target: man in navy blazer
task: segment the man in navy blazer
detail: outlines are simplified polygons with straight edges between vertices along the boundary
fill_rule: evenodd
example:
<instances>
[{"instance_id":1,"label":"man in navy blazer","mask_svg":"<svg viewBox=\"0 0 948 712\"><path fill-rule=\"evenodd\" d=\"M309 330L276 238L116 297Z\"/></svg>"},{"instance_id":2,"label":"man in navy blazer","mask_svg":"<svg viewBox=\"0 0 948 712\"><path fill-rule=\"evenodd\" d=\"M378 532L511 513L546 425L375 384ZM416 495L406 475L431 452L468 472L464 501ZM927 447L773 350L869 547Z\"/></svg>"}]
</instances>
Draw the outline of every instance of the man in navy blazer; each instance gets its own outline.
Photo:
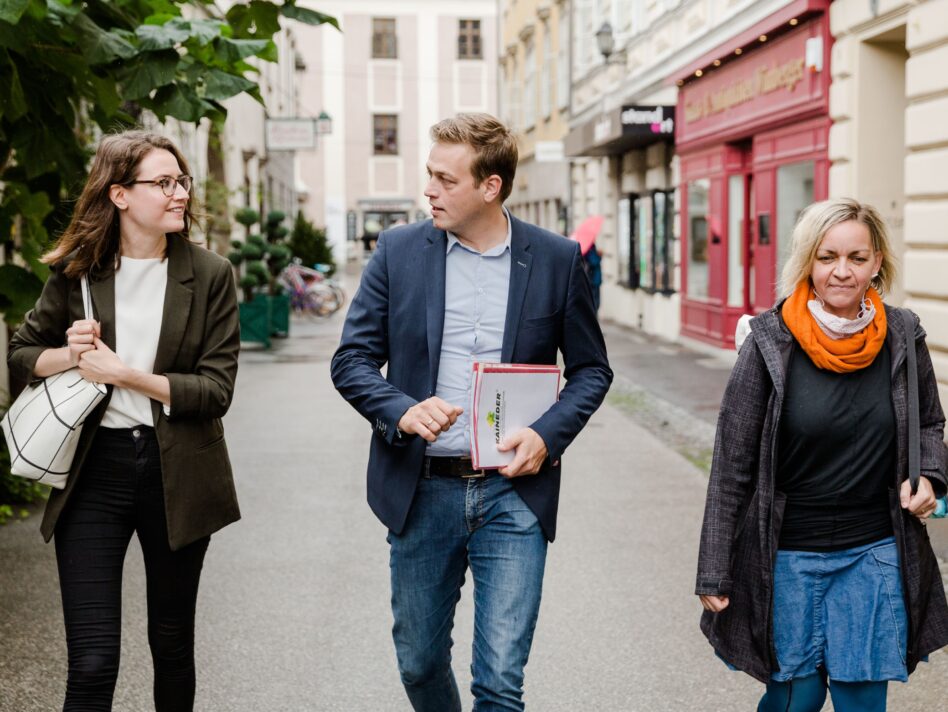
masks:
<instances>
[{"instance_id":1,"label":"man in navy blazer","mask_svg":"<svg viewBox=\"0 0 948 712\"><path fill-rule=\"evenodd\" d=\"M341 395L373 425L368 468L368 502L389 531L394 636L401 678L415 711L454 712L462 708L450 661L454 611L468 567L474 580L475 632L472 669L475 710L522 710L523 675L538 614L547 543L555 538L561 456L603 400L612 378L578 244L513 218L502 205L510 193L517 164L516 138L500 122L486 114L463 114L433 126L426 191L434 219L382 232L348 313L339 347L332 361L332 378ZM513 462L497 471L473 470L470 458L469 389L473 361L556 365L558 352L563 354L566 384L557 403L531 426L510 435L500 449L515 451Z\"/></svg>"}]
</instances>

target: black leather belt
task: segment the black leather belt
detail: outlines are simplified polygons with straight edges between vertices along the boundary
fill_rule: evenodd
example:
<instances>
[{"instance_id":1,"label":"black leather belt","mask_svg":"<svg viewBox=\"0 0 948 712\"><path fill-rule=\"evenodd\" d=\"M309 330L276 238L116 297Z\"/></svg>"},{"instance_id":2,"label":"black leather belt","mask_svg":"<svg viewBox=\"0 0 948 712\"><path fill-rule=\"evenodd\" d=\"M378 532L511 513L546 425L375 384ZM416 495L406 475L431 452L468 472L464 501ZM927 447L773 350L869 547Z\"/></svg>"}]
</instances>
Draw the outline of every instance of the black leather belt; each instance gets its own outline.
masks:
<instances>
[{"instance_id":1,"label":"black leather belt","mask_svg":"<svg viewBox=\"0 0 948 712\"><path fill-rule=\"evenodd\" d=\"M473 469L471 457L460 456L456 457L425 457L425 471L427 475L441 477L452 477L468 479L473 478L482 478L487 475L487 471L483 469Z\"/></svg>"}]
</instances>

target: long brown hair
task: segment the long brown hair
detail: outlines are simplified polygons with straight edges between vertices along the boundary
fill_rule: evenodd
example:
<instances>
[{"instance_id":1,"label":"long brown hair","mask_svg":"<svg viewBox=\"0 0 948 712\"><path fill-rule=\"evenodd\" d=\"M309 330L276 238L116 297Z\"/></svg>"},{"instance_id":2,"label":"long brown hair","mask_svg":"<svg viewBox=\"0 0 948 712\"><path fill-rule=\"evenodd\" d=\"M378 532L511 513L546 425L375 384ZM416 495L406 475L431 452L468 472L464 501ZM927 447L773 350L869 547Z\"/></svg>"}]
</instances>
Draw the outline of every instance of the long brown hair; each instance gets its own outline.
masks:
<instances>
[{"instance_id":1,"label":"long brown hair","mask_svg":"<svg viewBox=\"0 0 948 712\"><path fill-rule=\"evenodd\" d=\"M128 185L137 178L136 173L143 158L151 151L157 149L167 150L174 155L182 172L189 175L187 162L177 147L168 139L158 134L140 130L133 130L106 136L100 141L85 185L76 203L72 218L54 248L42 257L44 263L58 263L75 253L64 270L68 277L76 278L93 271L110 271L114 269L120 249L119 211L110 198L109 194L111 185ZM187 239L193 218L189 200L184 213L185 228L177 234Z\"/></svg>"}]
</instances>

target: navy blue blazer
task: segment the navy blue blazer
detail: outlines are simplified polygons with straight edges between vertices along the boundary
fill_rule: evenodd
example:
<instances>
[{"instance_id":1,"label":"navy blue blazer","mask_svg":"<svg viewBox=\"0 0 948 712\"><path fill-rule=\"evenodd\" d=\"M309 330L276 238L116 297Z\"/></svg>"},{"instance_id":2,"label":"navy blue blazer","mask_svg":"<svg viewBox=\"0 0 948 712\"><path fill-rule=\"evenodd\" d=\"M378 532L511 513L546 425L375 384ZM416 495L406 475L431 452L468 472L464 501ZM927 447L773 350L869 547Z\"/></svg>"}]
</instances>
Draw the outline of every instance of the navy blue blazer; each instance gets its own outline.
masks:
<instances>
[{"instance_id":1,"label":"navy blue blazer","mask_svg":"<svg viewBox=\"0 0 948 712\"><path fill-rule=\"evenodd\" d=\"M350 307L340 343L331 363L331 376L339 393L374 426L367 472L369 505L382 522L398 535L403 528L423 469L426 441L418 436L397 437L397 423L409 407L434 395L437 382L444 320L446 237L430 220L383 231ZM557 364L557 351L563 354L566 384L557 404L531 426L542 438L550 454L538 474L513 478L515 489L537 517L548 540L555 539L561 456L603 400L613 378L578 244L512 217L510 286L501 357L504 363ZM380 372L387 363L386 377Z\"/></svg>"}]
</instances>

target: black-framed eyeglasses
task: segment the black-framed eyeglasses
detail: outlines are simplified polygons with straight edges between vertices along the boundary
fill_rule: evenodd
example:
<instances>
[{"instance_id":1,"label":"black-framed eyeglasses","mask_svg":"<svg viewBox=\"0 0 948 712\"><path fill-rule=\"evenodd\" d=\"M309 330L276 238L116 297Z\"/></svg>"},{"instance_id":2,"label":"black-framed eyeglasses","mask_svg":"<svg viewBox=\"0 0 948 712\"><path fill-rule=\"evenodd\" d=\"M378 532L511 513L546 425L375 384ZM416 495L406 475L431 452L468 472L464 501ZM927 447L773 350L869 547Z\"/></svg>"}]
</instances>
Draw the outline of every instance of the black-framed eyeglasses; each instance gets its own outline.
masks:
<instances>
[{"instance_id":1,"label":"black-framed eyeglasses","mask_svg":"<svg viewBox=\"0 0 948 712\"><path fill-rule=\"evenodd\" d=\"M159 186L166 197L173 197L179 184L186 192L189 192L192 184L192 177L188 175L182 175L175 178L168 176L162 177L152 180L138 180L130 181L128 185L137 184L151 184Z\"/></svg>"}]
</instances>

